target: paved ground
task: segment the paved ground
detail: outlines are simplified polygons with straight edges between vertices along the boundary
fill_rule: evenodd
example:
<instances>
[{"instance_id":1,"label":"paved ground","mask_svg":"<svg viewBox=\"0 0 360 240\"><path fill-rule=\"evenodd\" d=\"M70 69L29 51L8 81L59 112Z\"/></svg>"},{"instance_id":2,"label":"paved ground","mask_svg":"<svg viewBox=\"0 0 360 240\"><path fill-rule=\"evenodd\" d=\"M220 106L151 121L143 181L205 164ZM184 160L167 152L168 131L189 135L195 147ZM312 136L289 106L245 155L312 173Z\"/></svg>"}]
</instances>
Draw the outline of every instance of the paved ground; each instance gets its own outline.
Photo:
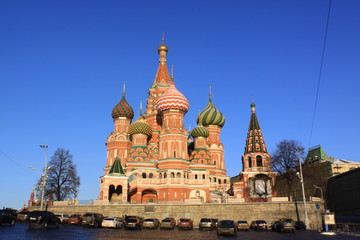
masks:
<instances>
[{"instance_id":1,"label":"paved ground","mask_svg":"<svg viewBox=\"0 0 360 240\"><path fill-rule=\"evenodd\" d=\"M89 228L85 228L81 226L67 225L63 225L58 229L48 229L44 230L36 229L28 230L27 224L19 223L14 226L0 226L0 240L19 240L23 239L30 240L48 240L69 239L102 240L123 239L121 240L148 239L185 240L196 240L231 239L244 239L249 240L264 239L268 240L279 239L285 239L289 240L293 239L297 240L339 239L359 239L359 236L353 236L342 234L338 234L334 236L323 235L316 231L298 231L294 233L280 233L268 231L266 232L255 232L251 231L247 232L238 232L236 237L218 237L215 231L200 231L197 229L190 231L166 230L137 230L109 229L101 228L97 229Z\"/></svg>"}]
</instances>

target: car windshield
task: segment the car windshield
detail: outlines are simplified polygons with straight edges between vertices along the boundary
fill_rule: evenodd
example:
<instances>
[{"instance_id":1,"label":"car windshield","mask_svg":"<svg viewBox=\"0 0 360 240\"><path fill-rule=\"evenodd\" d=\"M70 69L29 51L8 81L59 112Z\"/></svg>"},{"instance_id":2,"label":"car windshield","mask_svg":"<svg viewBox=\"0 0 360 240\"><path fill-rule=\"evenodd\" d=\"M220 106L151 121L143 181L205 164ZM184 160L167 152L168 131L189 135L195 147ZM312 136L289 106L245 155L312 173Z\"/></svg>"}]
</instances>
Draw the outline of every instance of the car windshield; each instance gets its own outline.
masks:
<instances>
[{"instance_id":1,"label":"car windshield","mask_svg":"<svg viewBox=\"0 0 360 240\"><path fill-rule=\"evenodd\" d=\"M220 222L220 227L233 227L234 226L234 222L230 220L224 220Z\"/></svg>"},{"instance_id":2,"label":"car windshield","mask_svg":"<svg viewBox=\"0 0 360 240\"><path fill-rule=\"evenodd\" d=\"M163 220L161 221L163 222L171 222L171 219L165 219Z\"/></svg>"},{"instance_id":3,"label":"car windshield","mask_svg":"<svg viewBox=\"0 0 360 240\"><path fill-rule=\"evenodd\" d=\"M189 222L191 220L187 219L180 219L180 222Z\"/></svg>"},{"instance_id":4,"label":"car windshield","mask_svg":"<svg viewBox=\"0 0 360 240\"><path fill-rule=\"evenodd\" d=\"M262 220L258 221L256 221L256 224L266 224L266 222Z\"/></svg>"},{"instance_id":5,"label":"car windshield","mask_svg":"<svg viewBox=\"0 0 360 240\"><path fill-rule=\"evenodd\" d=\"M148 222L154 222L154 219L146 219L143 221Z\"/></svg>"},{"instance_id":6,"label":"car windshield","mask_svg":"<svg viewBox=\"0 0 360 240\"><path fill-rule=\"evenodd\" d=\"M292 222L292 219L285 219L284 222Z\"/></svg>"},{"instance_id":7,"label":"car windshield","mask_svg":"<svg viewBox=\"0 0 360 240\"><path fill-rule=\"evenodd\" d=\"M211 219L206 218L204 218L200 220L202 221L200 222L211 222Z\"/></svg>"},{"instance_id":8,"label":"car windshield","mask_svg":"<svg viewBox=\"0 0 360 240\"><path fill-rule=\"evenodd\" d=\"M131 218L126 221L129 223L133 223L137 222L137 219L135 218Z\"/></svg>"},{"instance_id":9,"label":"car windshield","mask_svg":"<svg viewBox=\"0 0 360 240\"><path fill-rule=\"evenodd\" d=\"M104 219L104 220L113 221L115 220L115 218L107 217L105 218Z\"/></svg>"},{"instance_id":10,"label":"car windshield","mask_svg":"<svg viewBox=\"0 0 360 240\"><path fill-rule=\"evenodd\" d=\"M71 215L71 218L77 218L79 216L77 215Z\"/></svg>"},{"instance_id":11,"label":"car windshield","mask_svg":"<svg viewBox=\"0 0 360 240\"><path fill-rule=\"evenodd\" d=\"M238 221L239 224L247 224L247 221Z\"/></svg>"}]
</instances>

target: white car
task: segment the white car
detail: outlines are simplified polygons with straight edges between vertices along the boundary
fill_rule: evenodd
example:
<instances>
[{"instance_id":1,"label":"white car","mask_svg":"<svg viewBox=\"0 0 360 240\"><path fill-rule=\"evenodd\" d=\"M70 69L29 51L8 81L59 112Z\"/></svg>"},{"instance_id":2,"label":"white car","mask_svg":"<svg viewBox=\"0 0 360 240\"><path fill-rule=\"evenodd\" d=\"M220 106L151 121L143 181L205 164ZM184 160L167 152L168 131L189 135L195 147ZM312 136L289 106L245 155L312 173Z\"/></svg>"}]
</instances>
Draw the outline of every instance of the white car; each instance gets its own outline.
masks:
<instances>
[{"instance_id":1,"label":"white car","mask_svg":"<svg viewBox=\"0 0 360 240\"><path fill-rule=\"evenodd\" d=\"M58 214L55 216L57 216L61 223L68 223L69 217L69 215L65 214Z\"/></svg>"},{"instance_id":2,"label":"white car","mask_svg":"<svg viewBox=\"0 0 360 240\"><path fill-rule=\"evenodd\" d=\"M123 227L123 223L121 218L115 217L105 217L102 222L102 227L115 228L121 228Z\"/></svg>"}]
</instances>

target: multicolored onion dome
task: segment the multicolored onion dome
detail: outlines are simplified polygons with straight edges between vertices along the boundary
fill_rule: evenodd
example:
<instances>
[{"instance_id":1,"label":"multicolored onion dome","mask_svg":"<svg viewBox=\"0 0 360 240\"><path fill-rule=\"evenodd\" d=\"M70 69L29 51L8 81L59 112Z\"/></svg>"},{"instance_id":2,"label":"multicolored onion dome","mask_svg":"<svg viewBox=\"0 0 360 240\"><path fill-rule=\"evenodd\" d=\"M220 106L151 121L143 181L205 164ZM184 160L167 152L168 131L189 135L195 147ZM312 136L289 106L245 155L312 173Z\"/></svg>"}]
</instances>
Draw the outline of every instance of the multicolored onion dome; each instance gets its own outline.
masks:
<instances>
[{"instance_id":1,"label":"multicolored onion dome","mask_svg":"<svg viewBox=\"0 0 360 240\"><path fill-rule=\"evenodd\" d=\"M146 122L143 116L144 115L140 115L137 121L136 121L130 125L129 132L130 135L137 134L146 134L144 135L150 136L152 133L151 125Z\"/></svg>"},{"instance_id":2,"label":"multicolored onion dome","mask_svg":"<svg viewBox=\"0 0 360 240\"><path fill-rule=\"evenodd\" d=\"M189 109L189 103L185 96L180 92L177 90L173 82L171 82L170 85L169 89L165 91L159 99L157 103L157 109L158 111L162 111L170 109L176 109L184 111L186 113Z\"/></svg>"},{"instance_id":3,"label":"multicolored onion dome","mask_svg":"<svg viewBox=\"0 0 360 240\"><path fill-rule=\"evenodd\" d=\"M225 122L225 118L223 114L219 111L217 109L213 104L211 98L206 108L200 113L197 119L197 123L202 125L204 126L213 125L217 125L221 127L221 128L224 126Z\"/></svg>"},{"instance_id":4,"label":"multicolored onion dome","mask_svg":"<svg viewBox=\"0 0 360 240\"><path fill-rule=\"evenodd\" d=\"M193 138L200 137L206 137L206 139L209 135L209 131L204 127L205 126L199 125L198 126L194 128L191 132L191 134Z\"/></svg>"},{"instance_id":5,"label":"multicolored onion dome","mask_svg":"<svg viewBox=\"0 0 360 240\"><path fill-rule=\"evenodd\" d=\"M125 96L123 96L119 103L113 108L112 114L112 118L115 119L121 117L125 117L129 119L133 119L134 115L134 113L133 109L128 103L126 100Z\"/></svg>"}]
</instances>

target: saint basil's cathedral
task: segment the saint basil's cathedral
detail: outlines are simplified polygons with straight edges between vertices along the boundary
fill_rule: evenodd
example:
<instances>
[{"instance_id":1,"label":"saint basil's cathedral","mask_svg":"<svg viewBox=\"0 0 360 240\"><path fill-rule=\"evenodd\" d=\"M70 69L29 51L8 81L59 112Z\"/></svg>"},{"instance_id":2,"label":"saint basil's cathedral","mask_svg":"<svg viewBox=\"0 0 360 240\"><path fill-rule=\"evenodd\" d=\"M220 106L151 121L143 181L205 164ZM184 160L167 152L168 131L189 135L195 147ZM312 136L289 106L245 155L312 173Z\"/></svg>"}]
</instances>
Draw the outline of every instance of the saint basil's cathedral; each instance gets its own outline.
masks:
<instances>
[{"instance_id":1,"label":"saint basil's cathedral","mask_svg":"<svg viewBox=\"0 0 360 240\"><path fill-rule=\"evenodd\" d=\"M271 201L271 197L277 195L272 190L275 183L275 173L271 171L271 160L265 144L255 110L255 104L251 103L251 115L245 149L242 159L243 171L231 182L226 171L224 156L224 147L221 141L221 131L225 124L225 117L215 106L210 95L207 106L197 117L197 126L189 132L184 126L184 117L189 109L189 103L185 96L176 88L173 76L170 75L166 64L168 49L164 42L158 48L159 64L154 81L149 91L145 111L140 110L138 118L134 121L134 110L127 102L124 89L120 102L113 109L112 114L114 129L107 138L106 142L107 152L107 157L104 175L100 177L100 190L99 201L106 203L193 203Z\"/></svg>"}]
</instances>

